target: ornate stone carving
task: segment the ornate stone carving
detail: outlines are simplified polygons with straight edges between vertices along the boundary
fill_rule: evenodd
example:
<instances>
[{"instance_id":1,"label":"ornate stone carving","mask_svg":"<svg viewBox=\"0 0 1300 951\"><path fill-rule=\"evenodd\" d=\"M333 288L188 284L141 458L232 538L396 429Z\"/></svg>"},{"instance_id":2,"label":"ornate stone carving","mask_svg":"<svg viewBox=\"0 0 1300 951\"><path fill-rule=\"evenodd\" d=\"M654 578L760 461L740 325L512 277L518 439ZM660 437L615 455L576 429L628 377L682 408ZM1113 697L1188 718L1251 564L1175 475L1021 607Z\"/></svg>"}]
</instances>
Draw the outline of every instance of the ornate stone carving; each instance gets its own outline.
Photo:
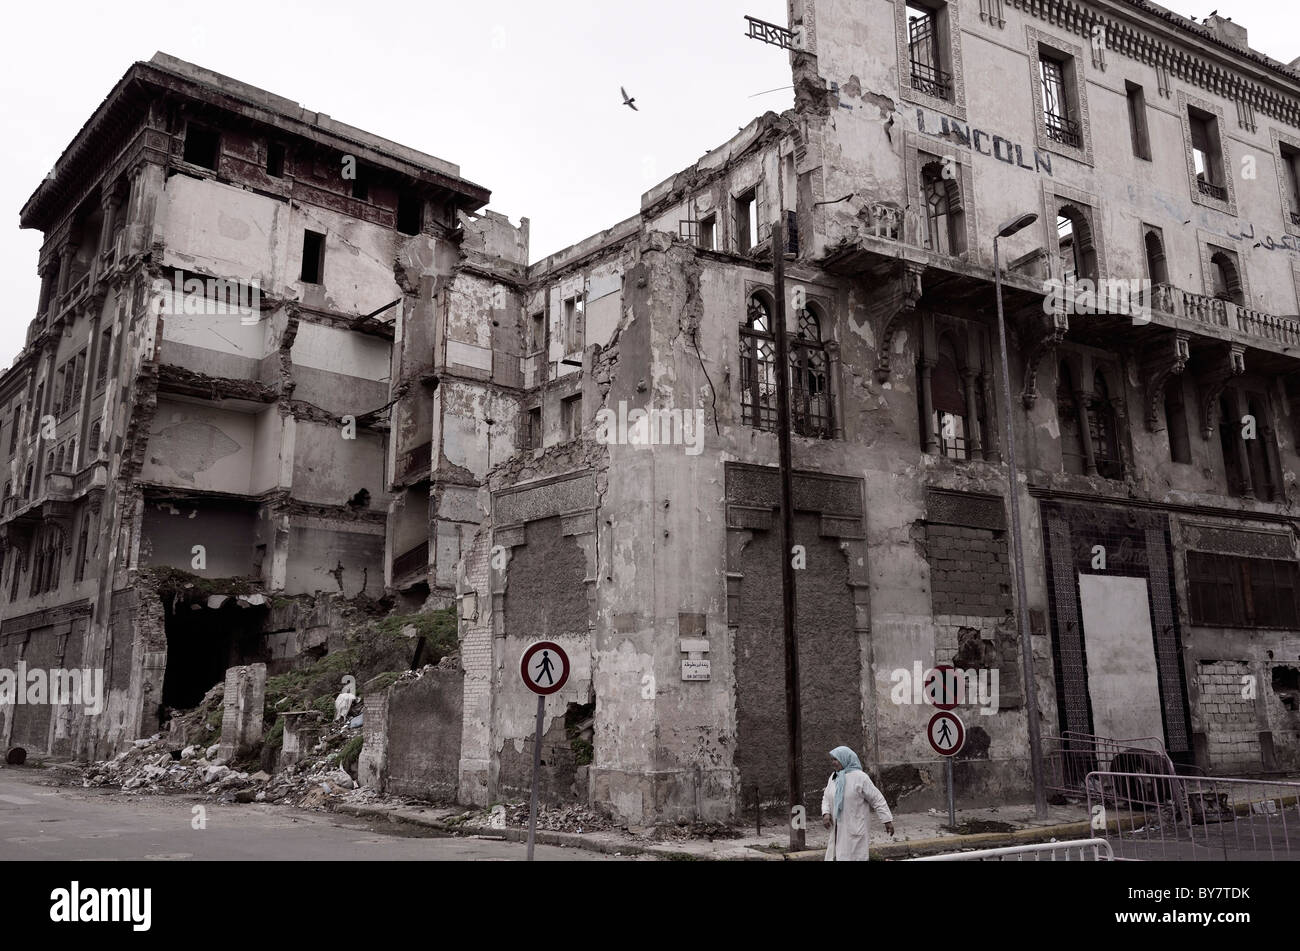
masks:
<instances>
[{"instance_id":1,"label":"ornate stone carving","mask_svg":"<svg viewBox=\"0 0 1300 951\"><path fill-rule=\"evenodd\" d=\"M892 281L885 282L882 289L868 305L869 316L879 329L878 338L878 357L876 376L879 382L887 382L891 373L890 362L894 337L902 323L915 313L917 305L923 293L922 280L923 265L902 262L901 267Z\"/></svg>"},{"instance_id":2,"label":"ornate stone carving","mask_svg":"<svg viewBox=\"0 0 1300 951\"><path fill-rule=\"evenodd\" d=\"M1244 344L1230 343L1219 351L1219 357L1211 369L1200 375L1202 436L1208 440L1212 436L1215 426L1219 400L1228 382L1235 376L1241 376L1244 372Z\"/></svg>"},{"instance_id":3,"label":"ornate stone carving","mask_svg":"<svg viewBox=\"0 0 1300 951\"><path fill-rule=\"evenodd\" d=\"M1189 333L1181 331L1162 334L1146 348L1141 357L1141 375L1146 381L1146 425L1148 430L1154 432L1158 429L1161 405L1166 385L1170 378L1183 372L1190 357Z\"/></svg>"},{"instance_id":4,"label":"ornate stone carving","mask_svg":"<svg viewBox=\"0 0 1300 951\"><path fill-rule=\"evenodd\" d=\"M1031 327L1022 344L1025 355L1024 378L1024 387L1021 395L1022 401L1026 408L1032 408L1038 398L1037 383L1038 371L1044 357L1055 350L1058 344L1063 340L1068 329L1068 317L1063 310L1057 310L1049 315L1045 315Z\"/></svg>"}]
</instances>

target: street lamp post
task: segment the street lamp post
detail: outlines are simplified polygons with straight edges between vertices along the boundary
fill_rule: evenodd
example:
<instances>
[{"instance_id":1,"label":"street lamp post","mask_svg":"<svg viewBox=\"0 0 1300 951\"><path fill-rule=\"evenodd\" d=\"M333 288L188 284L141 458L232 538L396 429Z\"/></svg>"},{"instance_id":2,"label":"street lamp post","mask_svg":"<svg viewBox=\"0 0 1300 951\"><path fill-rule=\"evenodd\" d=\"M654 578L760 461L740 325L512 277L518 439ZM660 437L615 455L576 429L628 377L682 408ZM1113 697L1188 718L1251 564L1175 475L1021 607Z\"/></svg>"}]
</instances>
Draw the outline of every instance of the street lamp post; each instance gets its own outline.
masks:
<instances>
[{"instance_id":1,"label":"street lamp post","mask_svg":"<svg viewBox=\"0 0 1300 951\"><path fill-rule=\"evenodd\" d=\"M1022 650L1033 785L1036 816L1041 819L1047 814L1042 759L1042 748L1032 647L1030 636L1018 488L1017 460L1013 422L1007 341L1003 305L999 248L999 239L1013 235L1036 221L1038 214L1026 213L1003 223L994 238L994 268L1001 364L1004 444L1007 448L1008 485L1011 520L1011 545L1014 562L1018 625Z\"/></svg>"}]
</instances>

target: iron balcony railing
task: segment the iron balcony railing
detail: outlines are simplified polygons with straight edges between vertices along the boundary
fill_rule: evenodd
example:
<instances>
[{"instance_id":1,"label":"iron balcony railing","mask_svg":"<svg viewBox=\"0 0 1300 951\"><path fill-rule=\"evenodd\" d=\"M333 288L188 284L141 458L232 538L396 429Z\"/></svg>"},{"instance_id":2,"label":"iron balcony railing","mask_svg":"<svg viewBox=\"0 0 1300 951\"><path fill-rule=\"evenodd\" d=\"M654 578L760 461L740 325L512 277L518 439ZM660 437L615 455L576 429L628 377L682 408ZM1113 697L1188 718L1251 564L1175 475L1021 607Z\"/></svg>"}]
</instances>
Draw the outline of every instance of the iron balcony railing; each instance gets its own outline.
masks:
<instances>
[{"instance_id":1,"label":"iron balcony railing","mask_svg":"<svg viewBox=\"0 0 1300 951\"><path fill-rule=\"evenodd\" d=\"M911 64L911 85L913 89L934 97L942 99L949 99L952 86L952 75L948 72L931 65L913 60Z\"/></svg>"},{"instance_id":2,"label":"iron balcony railing","mask_svg":"<svg viewBox=\"0 0 1300 951\"><path fill-rule=\"evenodd\" d=\"M410 575L426 573L428 568L428 541L420 544L394 559L392 575L395 581Z\"/></svg>"},{"instance_id":3,"label":"iron balcony railing","mask_svg":"<svg viewBox=\"0 0 1300 951\"><path fill-rule=\"evenodd\" d=\"M1079 123L1066 117L1048 111L1045 115L1045 123L1046 133L1049 138L1057 142L1076 148L1082 148L1082 138L1081 127Z\"/></svg>"},{"instance_id":4,"label":"iron balcony railing","mask_svg":"<svg viewBox=\"0 0 1300 951\"><path fill-rule=\"evenodd\" d=\"M1198 191L1203 195L1222 201L1227 201L1227 191L1225 187L1220 185L1215 184L1202 177L1198 177L1197 181Z\"/></svg>"}]
</instances>

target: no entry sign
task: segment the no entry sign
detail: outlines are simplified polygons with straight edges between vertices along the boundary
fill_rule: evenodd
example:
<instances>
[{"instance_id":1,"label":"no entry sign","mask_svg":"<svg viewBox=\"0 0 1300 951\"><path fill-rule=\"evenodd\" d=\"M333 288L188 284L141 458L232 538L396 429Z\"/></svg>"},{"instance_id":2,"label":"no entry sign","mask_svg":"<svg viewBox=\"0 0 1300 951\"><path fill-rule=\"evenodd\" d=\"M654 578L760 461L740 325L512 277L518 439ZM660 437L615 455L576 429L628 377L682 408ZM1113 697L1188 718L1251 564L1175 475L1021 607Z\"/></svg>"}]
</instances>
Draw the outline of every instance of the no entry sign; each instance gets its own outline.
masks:
<instances>
[{"instance_id":1,"label":"no entry sign","mask_svg":"<svg viewBox=\"0 0 1300 951\"><path fill-rule=\"evenodd\" d=\"M535 693L543 696L552 694L560 690L567 681L570 670L570 663L566 653L558 644L548 641L533 642L524 652L521 661L521 676L526 686Z\"/></svg>"},{"instance_id":2,"label":"no entry sign","mask_svg":"<svg viewBox=\"0 0 1300 951\"><path fill-rule=\"evenodd\" d=\"M960 751L964 745L965 737L964 724L956 714L942 709L932 717L927 728L927 737L933 749L942 756L951 757Z\"/></svg>"}]
</instances>

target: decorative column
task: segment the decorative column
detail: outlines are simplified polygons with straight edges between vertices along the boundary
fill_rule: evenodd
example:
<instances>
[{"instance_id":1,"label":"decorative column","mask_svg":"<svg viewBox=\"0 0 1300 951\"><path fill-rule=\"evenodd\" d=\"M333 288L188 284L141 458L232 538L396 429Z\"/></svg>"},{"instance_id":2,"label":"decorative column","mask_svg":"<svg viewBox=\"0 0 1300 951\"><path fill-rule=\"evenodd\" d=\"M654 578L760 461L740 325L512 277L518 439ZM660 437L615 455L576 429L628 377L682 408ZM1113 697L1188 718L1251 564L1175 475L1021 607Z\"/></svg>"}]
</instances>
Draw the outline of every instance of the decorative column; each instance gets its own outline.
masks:
<instances>
[{"instance_id":1,"label":"decorative column","mask_svg":"<svg viewBox=\"0 0 1300 951\"><path fill-rule=\"evenodd\" d=\"M979 418L977 397L979 372L971 366L962 371L967 409L966 424L966 438L968 457L972 459L983 455L981 425Z\"/></svg>"},{"instance_id":2,"label":"decorative column","mask_svg":"<svg viewBox=\"0 0 1300 951\"><path fill-rule=\"evenodd\" d=\"M933 424L933 404L931 386L931 377L933 368L937 365L937 360L928 357L922 359L918 367L920 392L922 397L922 431L925 435L924 440L924 452L931 454L936 453L938 449L938 443Z\"/></svg>"},{"instance_id":3,"label":"decorative column","mask_svg":"<svg viewBox=\"0 0 1300 951\"><path fill-rule=\"evenodd\" d=\"M1088 405L1090 394L1084 391L1080 390L1075 393L1077 415L1080 428L1080 439L1084 452L1086 474L1090 476L1098 475L1094 447L1092 443L1090 417Z\"/></svg>"}]
</instances>

